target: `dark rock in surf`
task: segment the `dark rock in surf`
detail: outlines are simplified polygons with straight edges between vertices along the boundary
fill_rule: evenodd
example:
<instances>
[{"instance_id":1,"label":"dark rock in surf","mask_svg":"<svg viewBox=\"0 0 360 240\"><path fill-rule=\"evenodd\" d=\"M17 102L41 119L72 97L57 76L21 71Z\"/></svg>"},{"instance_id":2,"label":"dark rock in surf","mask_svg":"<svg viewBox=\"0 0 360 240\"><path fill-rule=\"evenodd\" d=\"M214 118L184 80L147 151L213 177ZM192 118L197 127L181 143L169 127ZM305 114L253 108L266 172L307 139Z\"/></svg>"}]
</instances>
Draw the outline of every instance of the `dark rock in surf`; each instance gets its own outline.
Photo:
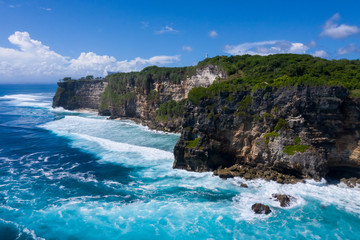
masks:
<instances>
[{"instance_id":1,"label":"dark rock in surf","mask_svg":"<svg viewBox=\"0 0 360 240\"><path fill-rule=\"evenodd\" d=\"M252 210L253 210L255 214L266 214L266 215L272 212L271 211L270 206L259 203L256 203L252 205Z\"/></svg>"},{"instance_id":2,"label":"dark rock in surf","mask_svg":"<svg viewBox=\"0 0 360 240\"><path fill-rule=\"evenodd\" d=\"M283 207L289 207L291 204L291 202L296 200L297 199L289 195L281 194L272 194L272 197L276 199L276 201L279 201L280 202L280 206Z\"/></svg>"}]
</instances>

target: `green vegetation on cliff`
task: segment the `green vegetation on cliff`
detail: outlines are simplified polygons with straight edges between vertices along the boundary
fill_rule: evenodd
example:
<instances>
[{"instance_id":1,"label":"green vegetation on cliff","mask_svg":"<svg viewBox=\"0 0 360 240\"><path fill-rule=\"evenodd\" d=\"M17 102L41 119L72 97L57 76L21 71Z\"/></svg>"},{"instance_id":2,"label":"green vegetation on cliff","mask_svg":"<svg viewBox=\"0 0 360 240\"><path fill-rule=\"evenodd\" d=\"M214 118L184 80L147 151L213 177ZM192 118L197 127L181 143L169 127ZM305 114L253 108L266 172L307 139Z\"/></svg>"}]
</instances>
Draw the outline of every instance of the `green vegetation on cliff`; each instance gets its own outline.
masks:
<instances>
[{"instance_id":1,"label":"green vegetation on cliff","mask_svg":"<svg viewBox=\"0 0 360 240\"><path fill-rule=\"evenodd\" d=\"M303 153L311 147L308 145L300 145L301 140L299 136L297 136L294 140L295 145L289 145L285 146L283 152L290 156L295 154L295 152Z\"/></svg>"},{"instance_id":2,"label":"green vegetation on cliff","mask_svg":"<svg viewBox=\"0 0 360 240\"><path fill-rule=\"evenodd\" d=\"M253 56L247 55L226 57L228 56L218 56L213 58L209 58L199 62L198 66L204 66L210 64L217 65L228 74L228 79L216 82L208 88L195 88L191 90L188 97L192 103L198 104L202 98L212 98L219 95L223 92L227 92L231 93L244 90L250 90L255 91L260 88L272 87L275 88L287 86L305 85L308 86L343 86L351 92L351 96L357 97L360 96L360 60L328 60L308 55L288 54L276 54L278 55L260 56Z\"/></svg>"},{"instance_id":3,"label":"green vegetation on cliff","mask_svg":"<svg viewBox=\"0 0 360 240\"><path fill-rule=\"evenodd\" d=\"M156 110L156 118L159 120L165 121L170 120L176 118L181 118L183 114L184 110L184 107L186 100L182 100L177 102L174 100L170 100L161 104L158 110Z\"/></svg>"},{"instance_id":4,"label":"green vegetation on cliff","mask_svg":"<svg viewBox=\"0 0 360 240\"><path fill-rule=\"evenodd\" d=\"M109 105L117 105L122 104L129 101L135 101L137 98L137 96L135 92L133 91L127 92L123 92L117 93L116 91L112 91L110 88L106 88L103 94L102 95L102 99L99 108L101 109L99 110L104 110L108 108Z\"/></svg>"},{"instance_id":5,"label":"green vegetation on cliff","mask_svg":"<svg viewBox=\"0 0 360 240\"><path fill-rule=\"evenodd\" d=\"M274 131L268 133L264 135L265 140L265 144L268 146L270 139L275 139L273 138L279 137L279 133L278 132L283 129L287 127L288 125L287 121L281 118L280 118L274 128ZM296 137L295 144L297 140L297 138Z\"/></svg>"},{"instance_id":6,"label":"green vegetation on cliff","mask_svg":"<svg viewBox=\"0 0 360 240\"><path fill-rule=\"evenodd\" d=\"M147 95L146 100L156 104L160 104L160 98L158 92L154 90L155 83L158 82L168 81L173 84L180 84L185 79L195 74L197 68L193 67L169 68L152 66L144 68L141 72L115 73L107 76L105 80L108 81L108 85L103 93L102 100L100 107L103 110L110 106L119 104L129 101L136 100L136 95ZM177 115L177 109L175 112L171 110L169 113L164 113L164 108L161 111L162 116L168 115L170 117Z\"/></svg>"},{"instance_id":7,"label":"green vegetation on cliff","mask_svg":"<svg viewBox=\"0 0 360 240\"><path fill-rule=\"evenodd\" d=\"M195 139L187 142L187 147L190 148L197 148L199 145L200 141L200 137L198 137Z\"/></svg>"},{"instance_id":8,"label":"green vegetation on cliff","mask_svg":"<svg viewBox=\"0 0 360 240\"><path fill-rule=\"evenodd\" d=\"M152 66L144 68L141 72L118 73L115 73L108 76L105 79L109 81L109 88L115 89L119 91L126 90L125 87L130 86L136 87L139 92L143 91L145 90L149 92L153 87L153 82L159 82L168 81L174 84L179 84L186 78L195 74L196 68L191 66L192 67L187 67L171 68L163 67Z\"/></svg>"},{"instance_id":9,"label":"green vegetation on cliff","mask_svg":"<svg viewBox=\"0 0 360 240\"><path fill-rule=\"evenodd\" d=\"M290 156L295 154L295 152L303 153L311 147L308 145L289 145L284 148L283 152Z\"/></svg>"}]
</instances>

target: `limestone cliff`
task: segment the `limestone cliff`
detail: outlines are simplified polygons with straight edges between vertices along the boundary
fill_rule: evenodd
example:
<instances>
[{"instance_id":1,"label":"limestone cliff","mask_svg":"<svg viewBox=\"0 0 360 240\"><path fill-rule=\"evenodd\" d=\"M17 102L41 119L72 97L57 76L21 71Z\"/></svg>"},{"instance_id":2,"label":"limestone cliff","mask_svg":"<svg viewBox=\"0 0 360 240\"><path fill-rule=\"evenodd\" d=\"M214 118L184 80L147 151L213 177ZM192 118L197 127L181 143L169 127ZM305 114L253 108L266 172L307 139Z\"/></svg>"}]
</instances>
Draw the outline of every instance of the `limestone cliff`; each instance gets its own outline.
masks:
<instances>
[{"instance_id":1,"label":"limestone cliff","mask_svg":"<svg viewBox=\"0 0 360 240\"><path fill-rule=\"evenodd\" d=\"M110 115L111 118L120 118L118 117L132 118L136 121L140 122L152 128L157 129L176 132L180 131L181 125L182 112L178 115L165 116L165 118L158 117L156 111L161 105L170 101L178 102L186 98L189 91L194 87L202 86L207 87L211 85L217 78L225 78L227 75L216 66L212 65L208 65L203 67L171 68L164 68L152 67L146 68L138 73L123 73L115 74L109 77L109 85L105 90L99 110L99 113L103 115Z\"/></svg>"},{"instance_id":2,"label":"limestone cliff","mask_svg":"<svg viewBox=\"0 0 360 240\"><path fill-rule=\"evenodd\" d=\"M211 171L222 177L242 176L246 178L263 178L280 182L295 182L306 177L318 179L332 174L338 176L341 171L360 176L360 60L327 60L306 55L288 54L265 56L219 56L201 61L196 67L170 68L148 67L139 72L110 74L105 80L71 81L60 83L54 99L54 106L61 106L67 109L89 108L98 110L100 115L107 115L113 118L131 118L151 128L182 133L174 149L175 160L173 167L193 171Z\"/></svg>"},{"instance_id":3,"label":"limestone cliff","mask_svg":"<svg viewBox=\"0 0 360 240\"><path fill-rule=\"evenodd\" d=\"M103 80L76 81L72 80L73 81L58 82L58 87L55 95L53 99L53 107L62 107L69 110L82 109L90 109L97 110L100 104L102 95L108 83Z\"/></svg>"},{"instance_id":4,"label":"limestone cliff","mask_svg":"<svg viewBox=\"0 0 360 240\"><path fill-rule=\"evenodd\" d=\"M107 115L113 118L131 118L136 121L149 126L155 129L179 132L181 128L182 109L179 115L173 114L168 116L158 117L156 112L162 104L171 101L179 102L187 97L189 91L194 87L208 87L218 78L225 78L227 74L214 65L207 65L199 67L171 68L148 67L140 72L124 73L113 74L102 80L73 81L61 82L58 83L58 88L53 100L53 107L63 107L71 110L83 108L98 110L100 115ZM183 104L183 102L177 104Z\"/></svg>"},{"instance_id":5,"label":"limestone cliff","mask_svg":"<svg viewBox=\"0 0 360 240\"><path fill-rule=\"evenodd\" d=\"M224 177L243 176L250 178L260 177L285 182L288 175L296 178L313 178L318 179L325 176L330 170L342 167L350 167L355 171L360 170L360 105L358 101L350 98L347 90L342 87L315 87L295 86L291 87L259 89L255 92L247 91L241 91L233 94L226 92L219 97L202 99L199 104L193 104L189 101L185 106L185 111L181 136L174 149L175 157L174 167L194 171L213 171L217 174Z\"/></svg>"}]
</instances>

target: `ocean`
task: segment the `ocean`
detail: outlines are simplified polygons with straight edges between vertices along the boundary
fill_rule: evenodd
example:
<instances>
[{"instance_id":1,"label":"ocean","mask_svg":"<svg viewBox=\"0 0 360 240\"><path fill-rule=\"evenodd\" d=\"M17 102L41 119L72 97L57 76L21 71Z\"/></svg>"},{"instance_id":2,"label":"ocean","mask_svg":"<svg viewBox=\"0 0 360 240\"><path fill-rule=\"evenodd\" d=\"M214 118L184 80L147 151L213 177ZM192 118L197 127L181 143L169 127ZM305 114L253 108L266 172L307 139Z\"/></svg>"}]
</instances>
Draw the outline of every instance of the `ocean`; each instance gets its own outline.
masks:
<instances>
[{"instance_id":1,"label":"ocean","mask_svg":"<svg viewBox=\"0 0 360 240\"><path fill-rule=\"evenodd\" d=\"M261 180L246 180L239 178L223 180L209 173L198 173L172 169L173 159L173 149L180 135L154 131L126 120L109 120L94 113L83 113L51 108L52 98L56 90L56 85L0 85L0 240L10 239L144 239L360 239L360 188L350 188L343 184L329 184L324 180L317 182L311 180L293 185L280 184ZM288 194L296 198L290 207L283 208L271 197L273 193ZM250 207L257 202L269 205L273 211L268 215L255 215ZM249 188L241 188L240 183L246 183Z\"/></svg>"}]
</instances>

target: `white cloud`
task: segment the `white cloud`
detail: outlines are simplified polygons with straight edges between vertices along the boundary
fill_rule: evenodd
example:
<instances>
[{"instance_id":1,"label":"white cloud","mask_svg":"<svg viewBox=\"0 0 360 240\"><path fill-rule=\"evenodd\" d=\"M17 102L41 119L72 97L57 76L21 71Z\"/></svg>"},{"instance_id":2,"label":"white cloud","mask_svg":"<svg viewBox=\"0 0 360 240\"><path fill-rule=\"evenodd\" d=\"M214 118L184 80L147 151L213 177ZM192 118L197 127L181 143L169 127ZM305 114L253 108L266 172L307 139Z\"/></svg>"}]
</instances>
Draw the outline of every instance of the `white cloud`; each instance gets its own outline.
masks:
<instances>
[{"instance_id":1,"label":"white cloud","mask_svg":"<svg viewBox=\"0 0 360 240\"><path fill-rule=\"evenodd\" d=\"M193 48L190 46L183 46L182 49L184 51L188 51L189 52L193 51Z\"/></svg>"},{"instance_id":2,"label":"white cloud","mask_svg":"<svg viewBox=\"0 0 360 240\"><path fill-rule=\"evenodd\" d=\"M213 38L217 37L218 35L217 31L213 30L209 32L209 36Z\"/></svg>"},{"instance_id":3,"label":"white cloud","mask_svg":"<svg viewBox=\"0 0 360 240\"><path fill-rule=\"evenodd\" d=\"M141 70L143 67L151 65L164 65L179 61L181 56L156 56L146 59L138 57L132 60L127 60L119 61L114 57L105 55L101 56L93 52L81 53L79 57L73 59L61 55L51 50L50 47L45 45L39 41L31 39L29 33L25 32L16 32L8 38L11 44L15 45L18 48L8 48L0 47L0 81L35 79L41 81L45 80L50 81L67 76L78 77L87 75L102 76L106 75L107 71L116 72L124 72Z\"/></svg>"},{"instance_id":4,"label":"white cloud","mask_svg":"<svg viewBox=\"0 0 360 240\"><path fill-rule=\"evenodd\" d=\"M309 47L316 47L317 44L316 41L312 40L306 45Z\"/></svg>"},{"instance_id":5,"label":"white cloud","mask_svg":"<svg viewBox=\"0 0 360 240\"><path fill-rule=\"evenodd\" d=\"M360 48L359 48L354 44L350 44L342 48L339 48L337 51L338 56L339 55L345 55L351 53L360 53Z\"/></svg>"},{"instance_id":6,"label":"white cloud","mask_svg":"<svg viewBox=\"0 0 360 240\"><path fill-rule=\"evenodd\" d=\"M237 45L225 45L225 52L234 55L242 55L246 54L255 55L262 55L262 56L274 54L285 53L290 53L305 54L309 47L302 43L293 43L288 41L282 40L276 40L272 41L267 41L259 42L245 43Z\"/></svg>"},{"instance_id":7,"label":"white cloud","mask_svg":"<svg viewBox=\"0 0 360 240\"><path fill-rule=\"evenodd\" d=\"M41 9L47 11L51 11L53 9L49 8L42 7Z\"/></svg>"},{"instance_id":8,"label":"white cloud","mask_svg":"<svg viewBox=\"0 0 360 240\"><path fill-rule=\"evenodd\" d=\"M167 25L166 26L161 29L162 30L155 31L156 34L173 33L175 33L179 31L177 30L176 30L173 28Z\"/></svg>"},{"instance_id":9,"label":"white cloud","mask_svg":"<svg viewBox=\"0 0 360 240\"><path fill-rule=\"evenodd\" d=\"M341 18L339 14L335 13L329 20L327 20L324 26L322 31L321 36L325 36L330 37L335 39L344 38L348 37L348 36L356 34L360 32L360 29L356 26L354 25L352 26L344 24L338 25L340 24L336 23Z\"/></svg>"},{"instance_id":10,"label":"white cloud","mask_svg":"<svg viewBox=\"0 0 360 240\"><path fill-rule=\"evenodd\" d=\"M312 56L317 57L325 58L329 57L328 53L326 51L322 50L318 50L311 54Z\"/></svg>"}]
</instances>

